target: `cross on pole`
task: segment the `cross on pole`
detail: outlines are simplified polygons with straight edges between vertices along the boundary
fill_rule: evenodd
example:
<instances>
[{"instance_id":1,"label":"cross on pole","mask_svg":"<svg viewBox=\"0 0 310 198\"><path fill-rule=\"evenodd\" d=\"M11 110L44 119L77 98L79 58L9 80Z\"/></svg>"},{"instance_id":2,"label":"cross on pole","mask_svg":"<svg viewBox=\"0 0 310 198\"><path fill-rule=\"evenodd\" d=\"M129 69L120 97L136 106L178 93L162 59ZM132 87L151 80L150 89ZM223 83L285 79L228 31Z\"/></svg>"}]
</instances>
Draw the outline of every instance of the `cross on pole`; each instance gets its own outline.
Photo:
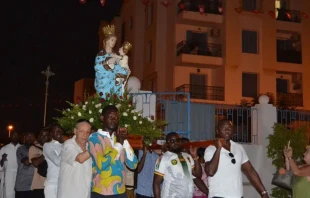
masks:
<instances>
[{"instance_id":1,"label":"cross on pole","mask_svg":"<svg viewBox=\"0 0 310 198\"><path fill-rule=\"evenodd\" d=\"M48 93L49 79L50 77L55 75L55 73L54 73L50 70L50 66L49 65L45 71L41 71L41 74L45 76L46 80L45 82L46 88L45 93L45 97L44 112L44 119L43 123L44 122L43 124L44 128L46 124L46 120L47 106Z\"/></svg>"}]
</instances>

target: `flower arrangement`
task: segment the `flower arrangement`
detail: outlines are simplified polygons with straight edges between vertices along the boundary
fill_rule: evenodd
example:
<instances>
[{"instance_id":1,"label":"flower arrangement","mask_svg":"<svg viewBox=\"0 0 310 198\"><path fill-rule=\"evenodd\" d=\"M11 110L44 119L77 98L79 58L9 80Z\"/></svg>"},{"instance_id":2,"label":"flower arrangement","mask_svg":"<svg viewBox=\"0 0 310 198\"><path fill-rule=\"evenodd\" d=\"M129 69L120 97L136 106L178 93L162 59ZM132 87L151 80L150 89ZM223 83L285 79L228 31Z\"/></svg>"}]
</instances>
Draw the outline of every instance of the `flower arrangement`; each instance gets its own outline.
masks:
<instances>
[{"instance_id":1,"label":"flower arrangement","mask_svg":"<svg viewBox=\"0 0 310 198\"><path fill-rule=\"evenodd\" d=\"M134 134L143 136L144 141L148 144L152 142L153 139L162 137L162 127L167 123L164 121L154 119L156 118L152 115L148 117L142 117L142 112L137 112L135 109L135 104L133 104L133 96L125 92L123 96L119 97L115 94L111 93L106 95L105 99L101 97L102 93L92 96L88 97L84 102L80 102L77 104L75 104L68 102L71 108L66 109L61 111L63 117L55 118L58 122L65 130L67 135L71 135L76 123L80 119L87 119L91 123L94 128L98 129L102 129L102 123L100 120L100 116L104 107L108 105L114 105L118 108L120 117L119 122L119 126L127 128L128 134Z\"/></svg>"}]
</instances>

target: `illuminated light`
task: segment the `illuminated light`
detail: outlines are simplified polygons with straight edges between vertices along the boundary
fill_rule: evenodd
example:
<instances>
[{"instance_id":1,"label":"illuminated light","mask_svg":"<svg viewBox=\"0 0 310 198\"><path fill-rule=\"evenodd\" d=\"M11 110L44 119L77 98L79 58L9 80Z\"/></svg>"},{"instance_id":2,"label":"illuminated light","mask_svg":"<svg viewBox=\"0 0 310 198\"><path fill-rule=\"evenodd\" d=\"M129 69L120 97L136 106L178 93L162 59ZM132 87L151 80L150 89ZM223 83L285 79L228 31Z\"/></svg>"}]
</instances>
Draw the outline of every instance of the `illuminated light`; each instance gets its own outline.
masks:
<instances>
[{"instance_id":1,"label":"illuminated light","mask_svg":"<svg viewBox=\"0 0 310 198\"><path fill-rule=\"evenodd\" d=\"M199 10L200 14L204 14L205 13L205 9L204 5L199 5Z\"/></svg>"}]
</instances>

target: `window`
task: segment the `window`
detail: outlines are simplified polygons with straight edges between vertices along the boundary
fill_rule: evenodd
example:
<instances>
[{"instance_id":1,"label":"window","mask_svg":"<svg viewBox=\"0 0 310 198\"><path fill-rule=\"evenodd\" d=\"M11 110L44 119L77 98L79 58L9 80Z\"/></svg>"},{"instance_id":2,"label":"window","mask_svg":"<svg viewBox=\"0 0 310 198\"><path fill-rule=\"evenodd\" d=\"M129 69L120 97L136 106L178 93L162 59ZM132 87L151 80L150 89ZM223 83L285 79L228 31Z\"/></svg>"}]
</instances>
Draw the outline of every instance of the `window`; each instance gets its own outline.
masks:
<instances>
[{"instance_id":1,"label":"window","mask_svg":"<svg viewBox=\"0 0 310 198\"><path fill-rule=\"evenodd\" d=\"M291 39L287 39L277 38L277 49L278 51L285 50L292 50L293 48L293 43Z\"/></svg>"},{"instance_id":2,"label":"window","mask_svg":"<svg viewBox=\"0 0 310 198\"><path fill-rule=\"evenodd\" d=\"M147 12L147 27L151 25L153 21L153 13L154 5L152 4L148 7Z\"/></svg>"},{"instance_id":3,"label":"window","mask_svg":"<svg viewBox=\"0 0 310 198\"><path fill-rule=\"evenodd\" d=\"M288 81L287 79L277 78L276 81L276 89L277 93L288 93Z\"/></svg>"},{"instance_id":4,"label":"window","mask_svg":"<svg viewBox=\"0 0 310 198\"><path fill-rule=\"evenodd\" d=\"M257 0L243 0L242 2L242 6L243 10L250 11L257 10Z\"/></svg>"},{"instance_id":5,"label":"window","mask_svg":"<svg viewBox=\"0 0 310 198\"><path fill-rule=\"evenodd\" d=\"M257 54L258 52L258 32L256 31L242 30L242 52L245 53Z\"/></svg>"},{"instance_id":6,"label":"window","mask_svg":"<svg viewBox=\"0 0 310 198\"><path fill-rule=\"evenodd\" d=\"M122 45L125 41L126 37L126 24L124 21L122 24L122 32L121 39L121 43Z\"/></svg>"},{"instance_id":7,"label":"window","mask_svg":"<svg viewBox=\"0 0 310 198\"><path fill-rule=\"evenodd\" d=\"M147 63L151 63L152 61L152 42L149 42L147 46Z\"/></svg>"},{"instance_id":8,"label":"window","mask_svg":"<svg viewBox=\"0 0 310 198\"><path fill-rule=\"evenodd\" d=\"M190 88L189 86L190 95L192 98L201 99L207 99L206 84L207 86L207 75L199 74L190 74Z\"/></svg>"},{"instance_id":9,"label":"window","mask_svg":"<svg viewBox=\"0 0 310 198\"><path fill-rule=\"evenodd\" d=\"M258 96L257 91L258 93L258 79L257 74L249 73L243 73L242 76L242 97L252 97L256 98Z\"/></svg>"}]
</instances>

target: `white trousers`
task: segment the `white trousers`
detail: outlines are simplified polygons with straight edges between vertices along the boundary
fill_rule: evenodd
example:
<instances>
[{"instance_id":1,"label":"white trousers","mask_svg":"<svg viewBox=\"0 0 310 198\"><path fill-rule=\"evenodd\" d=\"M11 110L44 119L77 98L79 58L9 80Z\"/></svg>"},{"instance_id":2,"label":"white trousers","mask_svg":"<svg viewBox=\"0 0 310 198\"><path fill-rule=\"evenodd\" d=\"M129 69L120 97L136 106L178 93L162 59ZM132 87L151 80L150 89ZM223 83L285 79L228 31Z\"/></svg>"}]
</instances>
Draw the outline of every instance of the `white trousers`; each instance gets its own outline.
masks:
<instances>
[{"instance_id":1,"label":"white trousers","mask_svg":"<svg viewBox=\"0 0 310 198\"><path fill-rule=\"evenodd\" d=\"M4 184L4 188L3 192L4 190L3 196L4 194L4 198L15 198L15 193L14 186L15 188L16 174L18 173L11 171L6 171L5 174Z\"/></svg>"},{"instance_id":2,"label":"white trousers","mask_svg":"<svg viewBox=\"0 0 310 198\"><path fill-rule=\"evenodd\" d=\"M57 198L57 188L59 188L55 185L46 185L44 189L45 198Z\"/></svg>"}]
</instances>

